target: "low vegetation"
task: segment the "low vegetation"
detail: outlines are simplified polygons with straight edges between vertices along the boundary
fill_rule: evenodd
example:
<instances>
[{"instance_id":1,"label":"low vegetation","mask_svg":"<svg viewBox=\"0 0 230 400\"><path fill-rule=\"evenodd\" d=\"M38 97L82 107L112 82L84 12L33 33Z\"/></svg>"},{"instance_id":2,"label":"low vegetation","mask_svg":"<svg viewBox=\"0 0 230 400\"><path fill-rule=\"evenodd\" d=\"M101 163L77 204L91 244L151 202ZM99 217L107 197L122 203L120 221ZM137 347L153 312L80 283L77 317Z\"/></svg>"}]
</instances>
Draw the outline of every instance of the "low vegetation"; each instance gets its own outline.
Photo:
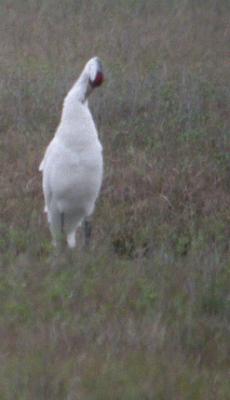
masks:
<instances>
[{"instance_id":1,"label":"low vegetation","mask_svg":"<svg viewBox=\"0 0 230 400\"><path fill-rule=\"evenodd\" d=\"M230 398L230 344L229 340L230 318L230 270L229 243L230 231L229 84L229 2L225 0L186 1L130 0L111 1L69 0L65 2L50 0L18 1L2 0L0 7L1 40L0 47L0 185L0 399L95 400L175 400L226 400ZM81 235L76 253L55 258L52 251L50 236L44 214L39 163L59 121L63 98L86 62L93 55L99 55L106 67L106 82L92 101L92 108L104 147L105 171L103 188L93 220L93 240L89 251L84 251Z\"/></svg>"}]
</instances>

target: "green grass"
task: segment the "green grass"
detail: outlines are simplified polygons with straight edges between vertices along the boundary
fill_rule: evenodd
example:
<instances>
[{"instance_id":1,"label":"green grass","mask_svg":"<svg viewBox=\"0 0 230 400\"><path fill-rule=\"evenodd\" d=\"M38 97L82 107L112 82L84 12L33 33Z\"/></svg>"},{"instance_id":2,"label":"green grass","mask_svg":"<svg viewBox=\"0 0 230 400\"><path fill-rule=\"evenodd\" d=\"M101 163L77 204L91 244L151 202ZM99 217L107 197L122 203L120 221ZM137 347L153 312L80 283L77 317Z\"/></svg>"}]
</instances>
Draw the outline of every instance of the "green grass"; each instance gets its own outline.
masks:
<instances>
[{"instance_id":1,"label":"green grass","mask_svg":"<svg viewBox=\"0 0 230 400\"><path fill-rule=\"evenodd\" d=\"M172 1L71 1L19 1L14 3L4 0L0 6L1 41L0 46L0 170L0 399L110 400L228 400L230 396L229 374L230 274L229 239L230 235L229 136L229 62L227 55L229 44L229 2L208 0L202 2L178 0ZM92 96L91 105L104 147L105 169L103 188L93 219L93 238L90 251L83 251L81 231L76 252L55 258L43 209L41 177L37 170L45 148L52 136L59 121L63 98L87 60L96 53L105 63L106 83Z\"/></svg>"},{"instance_id":2,"label":"green grass","mask_svg":"<svg viewBox=\"0 0 230 400\"><path fill-rule=\"evenodd\" d=\"M77 398L78 390L82 398L93 399L106 399L109 394L112 399L165 398L169 396L195 399L212 398L226 398L229 388L228 372L229 360L228 356L229 340L228 334L229 320L228 278L226 260L214 259L203 260L203 265L194 265L189 258L179 262L159 253L149 259L125 260L104 251L91 254L80 254L70 263L63 261L51 266L48 261L42 263L37 260L37 254L18 258L10 265L2 270L0 294L1 298L2 354L1 380L5 398L12 398L19 392L23 398L68 398L73 387L73 398Z\"/></svg>"}]
</instances>

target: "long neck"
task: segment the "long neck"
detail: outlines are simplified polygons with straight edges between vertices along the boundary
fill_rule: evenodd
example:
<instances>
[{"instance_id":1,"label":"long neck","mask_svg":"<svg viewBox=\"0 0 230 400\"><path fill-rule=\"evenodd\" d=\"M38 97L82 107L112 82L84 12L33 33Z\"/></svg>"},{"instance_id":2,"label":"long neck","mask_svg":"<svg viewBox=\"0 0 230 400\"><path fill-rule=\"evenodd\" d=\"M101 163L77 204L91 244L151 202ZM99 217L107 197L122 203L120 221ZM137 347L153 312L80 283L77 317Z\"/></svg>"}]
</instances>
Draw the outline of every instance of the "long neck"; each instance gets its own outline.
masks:
<instances>
[{"instance_id":1,"label":"long neck","mask_svg":"<svg viewBox=\"0 0 230 400\"><path fill-rule=\"evenodd\" d=\"M86 74L84 70L69 92L65 98L63 106L62 118L66 118L64 117L70 118L76 114L76 108L78 103L87 107L87 99L91 89L89 85L89 81L88 74Z\"/></svg>"},{"instance_id":2,"label":"long neck","mask_svg":"<svg viewBox=\"0 0 230 400\"><path fill-rule=\"evenodd\" d=\"M84 71L83 71L80 76L71 89L67 95L65 99L66 102L69 98L79 102L84 103L85 102L87 97L88 97L89 91L89 79L88 74Z\"/></svg>"}]
</instances>

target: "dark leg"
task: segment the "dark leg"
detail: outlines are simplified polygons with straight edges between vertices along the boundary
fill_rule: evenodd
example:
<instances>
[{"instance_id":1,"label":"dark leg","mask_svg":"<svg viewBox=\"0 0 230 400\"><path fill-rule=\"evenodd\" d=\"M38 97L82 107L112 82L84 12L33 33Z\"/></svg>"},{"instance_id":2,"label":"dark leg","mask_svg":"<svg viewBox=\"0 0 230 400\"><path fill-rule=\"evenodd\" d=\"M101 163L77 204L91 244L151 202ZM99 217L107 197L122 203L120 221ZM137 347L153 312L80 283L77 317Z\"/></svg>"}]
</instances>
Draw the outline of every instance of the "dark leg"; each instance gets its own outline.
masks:
<instances>
[{"instance_id":1,"label":"dark leg","mask_svg":"<svg viewBox=\"0 0 230 400\"><path fill-rule=\"evenodd\" d=\"M60 215L61 231L60 239L61 243L61 248L63 249L65 246L65 233L64 229L65 221L65 216L63 211Z\"/></svg>"},{"instance_id":2,"label":"dark leg","mask_svg":"<svg viewBox=\"0 0 230 400\"><path fill-rule=\"evenodd\" d=\"M64 233L64 214L63 211L60 215L61 221L61 234L63 237Z\"/></svg>"},{"instance_id":3,"label":"dark leg","mask_svg":"<svg viewBox=\"0 0 230 400\"><path fill-rule=\"evenodd\" d=\"M85 246L86 248L89 247L92 231L92 229L91 222L89 220L85 219L84 224L84 232Z\"/></svg>"}]
</instances>

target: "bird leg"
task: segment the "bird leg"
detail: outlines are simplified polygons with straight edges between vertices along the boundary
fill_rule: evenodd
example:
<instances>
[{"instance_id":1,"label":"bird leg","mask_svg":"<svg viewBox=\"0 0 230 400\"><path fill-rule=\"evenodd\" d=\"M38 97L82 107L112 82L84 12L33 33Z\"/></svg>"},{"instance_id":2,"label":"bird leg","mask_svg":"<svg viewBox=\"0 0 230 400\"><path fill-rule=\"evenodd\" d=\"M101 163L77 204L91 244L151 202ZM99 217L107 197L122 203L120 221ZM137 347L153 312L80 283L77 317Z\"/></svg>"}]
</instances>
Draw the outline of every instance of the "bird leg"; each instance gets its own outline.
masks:
<instances>
[{"instance_id":1,"label":"bird leg","mask_svg":"<svg viewBox=\"0 0 230 400\"><path fill-rule=\"evenodd\" d=\"M65 233L64 229L65 221L65 216L63 211L60 215L61 231L60 239L61 245L62 250L65 246Z\"/></svg>"},{"instance_id":2,"label":"bird leg","mask_svg":"<svg viewBox=\"0 0 230 400\"><path fill-rule=\"evenodd\" d=\"M85 219L84 224L84 237L85 241L84 243L86 248L88 248L90 243L91 238L92 230L91 222L87 219Z\"/></svg>"}]
</instances>

